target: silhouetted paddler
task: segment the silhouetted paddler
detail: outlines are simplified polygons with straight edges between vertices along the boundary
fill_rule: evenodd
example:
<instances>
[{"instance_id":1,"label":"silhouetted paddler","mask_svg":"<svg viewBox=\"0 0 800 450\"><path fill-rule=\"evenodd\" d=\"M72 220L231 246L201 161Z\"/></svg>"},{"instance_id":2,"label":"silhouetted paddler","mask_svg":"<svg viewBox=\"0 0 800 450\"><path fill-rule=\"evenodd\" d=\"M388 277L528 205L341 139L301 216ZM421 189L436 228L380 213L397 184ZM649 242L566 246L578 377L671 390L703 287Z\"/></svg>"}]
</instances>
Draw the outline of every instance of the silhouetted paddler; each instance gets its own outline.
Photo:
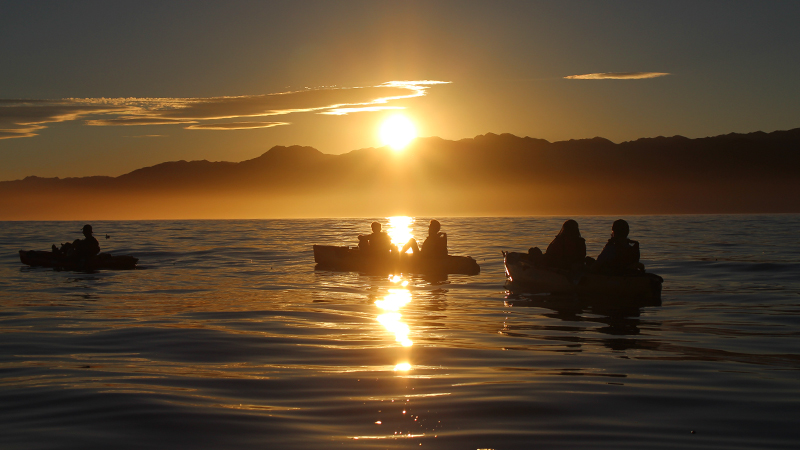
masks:
<instances>
[{"instance_id":1,"label":"silhouetted paddler","mask_svg":"<svg viewBox=\"0 0 800 450\"><path fill-rule=\"evenodd\" d=\"M447 244L447 233L440 232L441 224L436 220L430 220L428 236L423 243L421 250L413 237L405 244L400 253L403 254L410 248L414 254L419 254L425 258L432 258L446 256L448 255Z\"/></svg>"},{"instance_id":2,"label":"silhouetted paddler","mask_svg":"<svg viewBox=\"0 0 800 450\"><path fill-rule=\"evenodd\" d=\"M371 225L372 233L368 235L359 235L359 249L375 254L383 254L391 252L392 248L391 239L386 232L381 231L382 225L378 222L373 222Z\"/></svg>"},{"instance_id":3,"label":"silhouetted paddler","mask_svg":"<svg viewBox=\"0 0 800 450\"><path fill-rule=\"evenodd\" d=\"M54 254L70 257L79 258L86 258L98 255L100 252L100 248L99 243L93 235L92 225L87 224L82 227L82 232L84 236L84 240L77 239L71 243L62 244L60 249L55 246L57 245L52 245L52 250Z\"/></svg>"},{"instance_id":4,"label":"silhouetted paddler","mask_svg":"<svg viewBox=\"0 0 800 450\"><path fill-rule=\"evenodd\" d=\"M618 275L641 270L641 266L639 262L640 257L639 242L628 239L629 231L629 225L624 219L618 219L612 225L612 233L610 238L597 258L596 263L592 268L592 271L602 273Z\"/></svg>"},{"instance_id":5,"label":"silhouetted paddler","mask_svg":"<svg viewBox=\"0 0 800 450\"><path fill-rule=\"evenodd\" d=\"M586 249L585 240L580 233L578 224L574 219L569 219L563 223L561 230L548 246L544 255L538 247L531 248L529 251L529 257L534 265L569 270L582 266L586 257Z\"/></svg>"}]
</instances>

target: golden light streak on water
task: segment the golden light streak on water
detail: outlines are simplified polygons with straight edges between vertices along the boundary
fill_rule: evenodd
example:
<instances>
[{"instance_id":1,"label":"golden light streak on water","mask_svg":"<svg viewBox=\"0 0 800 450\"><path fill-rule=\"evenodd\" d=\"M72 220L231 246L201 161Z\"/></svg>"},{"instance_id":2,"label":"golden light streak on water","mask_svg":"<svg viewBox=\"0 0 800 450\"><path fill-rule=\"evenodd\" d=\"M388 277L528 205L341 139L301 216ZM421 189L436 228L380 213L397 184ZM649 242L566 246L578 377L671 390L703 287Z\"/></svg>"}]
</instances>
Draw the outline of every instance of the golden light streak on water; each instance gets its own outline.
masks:
<instances>
[{"instance_id":1,"label":"golden light streak on water","mask_svg":"<svg viewBox=\"0 0 800 450\"><path fill-rule=\"evenodd\" d=\"M411 227L414 222L414 218L407 216L393 216L387 218L389 222L387 233L389 234L393 244L401 248L413 237L412 229Z\"/></svg>"},{"instance_id":2,"label":"golden light streak on water","mask_svg":"<svg viewBox=\"0 0 800 450\"><path fill-rule=\"evenodd\" d=\"M405 289L389 289L388 294L383 299L375 300L375 305L384 310L389 311L397 311L411 301L411 292Z\"/></svg>"},{"instance_id":3,"label":"golden light streak on water","mask_svg":"<svg viewBox=\"0 0 800 450\"><path fill-rule=\"evenodd\" d=\"M391 283L398 284L405 288L409 285L409 281L408 280L404 280L402 276L400 275L391 275L387 278Z\"/></svg>"},{"instance_id":4,"label":"golden light streak on water","mask_svg":"<svg viewBox=\"0 0 800 450\"><path fill-rule=\"evenodd\" d=\"M400 363L396 365L394 369L396 371L410 371L411 367L412 366L408 363Z\"/></svg>"},{"instance_id":5,"label":"golden light streak on water","mask_svg":"<svg viewBox=\"0 0 800 450\"><path fill-rule=\"evenodd\" d=\"M375 301L375 305L379 308L387 312L378 316L377 319L388 331L395 334L396 341L405 347L411 347L413 343L408 336L410 330L407 324L401 322L402 315L396 312L411 301L411 292L405 289L390 289L384 298Z\"/></svg>"},{"instance_id":6,"label":"golden light streak on water","mask_svg":"<svg viewBox=\"0 0 800 450\"><path fill-rule=\"evenodd\" d=\"M408 325L400 321L402 315L398 313L387 313L378 316L378 321L390 332L395 334L396 341L405 347L409 347L413 345L413 342L408 338L409 330L410 332Z\"/></svg>"}]
</instances>

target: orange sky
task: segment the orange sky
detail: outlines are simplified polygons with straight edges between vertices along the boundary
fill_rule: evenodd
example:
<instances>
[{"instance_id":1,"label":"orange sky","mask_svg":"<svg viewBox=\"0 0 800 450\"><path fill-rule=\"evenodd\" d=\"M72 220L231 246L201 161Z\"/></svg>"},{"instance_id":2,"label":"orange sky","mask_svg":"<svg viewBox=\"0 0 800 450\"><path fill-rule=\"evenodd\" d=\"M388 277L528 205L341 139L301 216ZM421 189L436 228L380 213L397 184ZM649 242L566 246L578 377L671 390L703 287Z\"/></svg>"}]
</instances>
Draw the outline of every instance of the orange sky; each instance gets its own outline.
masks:
<instances>
[{"instance_id":1,"label":"orange sky","mask_svg":"<svg viewBox=\"0 0 800 450\"><path fill-rule=\"evenodd\" d=\"M412 120L419 134L455 140L489 132L558 140L603 136L616 142L660 135L708 136L732 132L769 131L800 127L800 61L800 31L794 22L800 11L797 2L588 2L340 2L246 3L219 4L212 2L174 3L118 2L101 4L48 2L6 4L0 19L0 62L0 180L20 179L28 175L53 176L117 175L172 159L241 161L258 156L275 145L309 145L329 154L382 145L378 132L382 121L400 112Z\"/></svg>"}]
</instances>

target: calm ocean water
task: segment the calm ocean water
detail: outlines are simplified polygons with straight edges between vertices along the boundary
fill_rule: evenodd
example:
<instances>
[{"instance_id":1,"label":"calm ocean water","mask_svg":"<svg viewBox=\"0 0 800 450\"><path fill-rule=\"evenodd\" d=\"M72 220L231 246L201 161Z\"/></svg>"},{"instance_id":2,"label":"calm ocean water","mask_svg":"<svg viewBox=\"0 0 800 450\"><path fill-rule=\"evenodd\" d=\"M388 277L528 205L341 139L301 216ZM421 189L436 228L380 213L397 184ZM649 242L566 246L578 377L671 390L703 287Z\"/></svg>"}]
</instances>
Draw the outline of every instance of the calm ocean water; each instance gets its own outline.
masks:
<instances>
[{"instance_id":1,"label":"calm ocean water","mask_svg":"<svg viewBox=\"0 0 800 450\"><path fill-rule=\"evenodd\" d=\"M665 277L661 307L623 308L544 296L513 296L505 290L501 251L548 245L565 218L441 218L453 254L472 255L482 265L480 276L451 276L445 281L315 271L311 244L356 245L355 235L368 232L370 219L92 222L104 251L140 257L141 270L80 273L22 266L16 251L41 248L80 237L81 222L2 222L0 238L0 449L97 448L260 448L311 449L434 448L438 449L623 448L799 448L800 432L800 215L766 216L627 216L648 270ZM611 217L577 217L590 254L596 257L610 233ZM412 233L424 237L427 219L416 218Z\"/></svg>"}]
</instances>

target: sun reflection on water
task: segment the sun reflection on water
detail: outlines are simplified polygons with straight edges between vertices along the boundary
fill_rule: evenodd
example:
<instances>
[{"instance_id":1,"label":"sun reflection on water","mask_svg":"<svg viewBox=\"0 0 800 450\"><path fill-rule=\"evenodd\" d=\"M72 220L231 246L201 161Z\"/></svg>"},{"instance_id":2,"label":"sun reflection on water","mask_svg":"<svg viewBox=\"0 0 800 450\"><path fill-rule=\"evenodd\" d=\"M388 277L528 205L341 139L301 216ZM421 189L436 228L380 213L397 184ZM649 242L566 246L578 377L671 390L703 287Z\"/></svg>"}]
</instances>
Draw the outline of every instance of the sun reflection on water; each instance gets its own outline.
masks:
<instances>
[{"instance_id":1,"label":"sun reflection on water","mask_svg":"<svg viewBox=\"0 0 800 450\"><path fill-rule=\"evenodd\" d=\"M373 303L384 312L377 316L377 320L391 333L395 334L395 340L404 347L410 347L414 344L409 337L410 327L401 321L402 315L398 311L410 302L412 298L411 292L407 289L400 289L396 288L389 289L387 294ZM389 281L395 284L399 284L405 288L408 284L408 281L402 279L402 277L394 275L389 277ZM407 363L400 363L395 366L395 371L408 371L412 367Z\"/></svg>"},{"instance_id":2,"label":"sun reflection on water","mask_svg":"<svg viewBox=\"0 0 800 450\"><path fill-rule=\"evenodd\" d=\"M397 311L411 301L411 292L405 289L390 289L387 295L383 299L375 300L375 305L384 310L389 311Z\"/></svg>"},{"instance_id":3,"label":"sun reflection on water","mask_svg":"<svg viewBox=\"0 0 800 450\"><path fill-rule=\"evenodd\" d=\"M401 321L402 316L399 312L395 312L411 301L411 293L403 289L391 289L384 299L375 301L375 305L379 308L387 312L379 315L377 319L388 331L395 334L396 341L405 347L409 347L414 343L408 338L409 330L409 326Z\"/></svg>"},{"instance_id":4,"label":"sun reflection on water","mask_svg":"<svg viewBox=\"0 0 800 450\"><path fill-rule=\"evenodd\" d=\"M405 245L413 236L411 227L414 222L414 218L407 216L393 216L388 218L389 222L387 231L394 245L401 247Z\"/></svg>"}]
</instances>

